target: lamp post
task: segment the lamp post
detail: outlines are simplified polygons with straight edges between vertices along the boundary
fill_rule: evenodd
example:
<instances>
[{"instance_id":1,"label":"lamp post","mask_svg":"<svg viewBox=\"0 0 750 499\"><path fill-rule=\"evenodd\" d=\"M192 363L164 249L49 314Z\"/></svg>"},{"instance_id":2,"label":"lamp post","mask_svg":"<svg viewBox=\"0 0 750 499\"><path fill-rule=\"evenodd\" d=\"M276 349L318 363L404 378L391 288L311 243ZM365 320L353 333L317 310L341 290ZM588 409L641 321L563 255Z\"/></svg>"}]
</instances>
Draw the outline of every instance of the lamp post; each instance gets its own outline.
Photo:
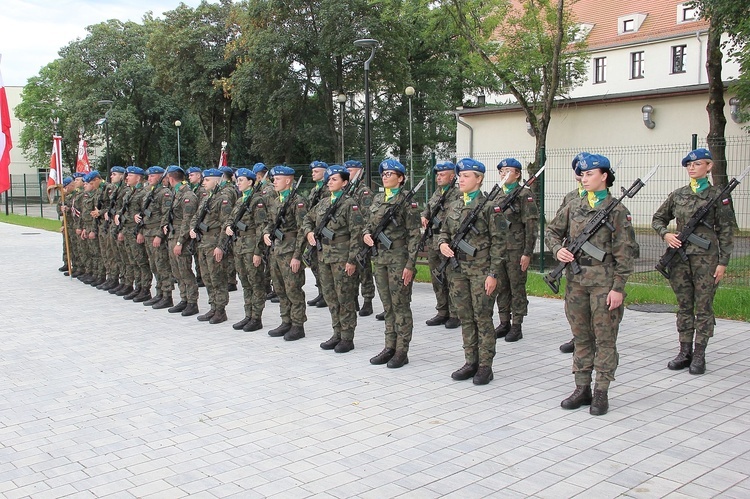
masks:
<instances>
[{"instance_id":1,"label":"lamp post","mask_svg":"<svg viewBox=\"0 0 750 499\"><path fill-rule=\"evenodd\" d=\"M178 167L181 167L181 162L180 141L180 128L182 124L180 120L176 120L174 123L177 129L177 145L178 163Z\"/></svg>"},{"instance_id":2,"label":"lamp post","mask_svg":"<svg viewBox=\"0 0 750 499\"><path fill-rule=\"evenodd\" d=\"M359 39L354 42L354 45L360 48L370 48L371 52L369 58L365 61L364 68L364 78L365 84L364 88L365 94L365 147L366 151L365 164L365 179L367 187L371 187L371 155L370 132L370 106L369 83L369 74L370 64L374 57L376 49L379 44L378 40L370 39Z\"/></svg>"},{"instance_id":3,"label":"lamp post","mask_svg":"<svg viewBox=\"0 0 750 499\"><path fill-rule=\"evenodd\" d=\"M105 130L106 150L106 161L107 173L106 177L109 178L111 164L110 159L110 137L108 127L108 116L112 108L113 102L112 100L99 100L98 103L100 105L105 105L109 106L105 113L104 117L97 121L97 125L104 125Z\"/></svg>"},{"instance_id":4,"label":"lamp post","mask_svg":"<svg viewBox=\"0 0 750 499\"><path fill-rule=\"evenodd\" d=\"M341 153L341 164L345 163L345 147L344 130L344 126L345 104L347 100L347 95L343 91L339 91L339 92L336 98L339 105L340 119Z\"/></svg>"},{"instance_id":5,"label":"lamp post","mask_svg":"<svg viewBox=\"0 0 750 499\"><path fill-rule=\"evenodd\" d=\"M409 97L409 150L410 172L410 185L413 186L414 184L413 155L413 145L412 122L412 98L415 93L415 88L411 86L407 86L405 90L405 94Z\"/></svg>"}]
</instances>

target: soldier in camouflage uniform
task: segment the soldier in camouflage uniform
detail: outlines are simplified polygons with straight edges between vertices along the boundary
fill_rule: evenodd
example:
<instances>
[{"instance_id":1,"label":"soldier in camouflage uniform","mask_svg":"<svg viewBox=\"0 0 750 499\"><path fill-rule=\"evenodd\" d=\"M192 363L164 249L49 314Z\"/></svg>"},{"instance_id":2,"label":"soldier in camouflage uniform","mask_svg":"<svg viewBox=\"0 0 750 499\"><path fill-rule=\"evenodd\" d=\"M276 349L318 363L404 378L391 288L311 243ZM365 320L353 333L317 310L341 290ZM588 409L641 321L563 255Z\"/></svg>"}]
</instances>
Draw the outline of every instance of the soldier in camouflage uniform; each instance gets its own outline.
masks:
<instances>
[{"instance_id":1,"label":"soldier in camouflage uniform","mask_svg":"<svg viewBox=\"0 0 750 499\"><path fill-rule=\"evenodd\" d=\"M514 189L521 189L510 208L506 210L504 214L508 222L507 253L498 275L498 286L497 301L500 324L495 330L496 337L505 337L505 342L515 342L523 337L522 330L523 319L528 313L528 301L526 291L527 271L532 259L537 237L539 214L535 200L530 189L518 186L522 173L522 164L514 158L506 158L496 165L502 178L508 177L496 202L501 203Z\"/></svg>"},{"instance_id":2,"label":"soldier in camouflage uniform","mask_svg":"<svg viewBox=\"0 0 750 499\"><path fill-rule=\"evenodd\" d=\"M104 264L107 276L107 280L102 284L96 289L107 290L119 285L119 277L120 269L118 260L116 256L117 249L114 241L111 235L111 223L108 219L107 213L111 205L113 205L116 194L120 186L110 182L105 185L102 199L100 203L101 209L97 211L97 217L99 221L99 239L101 250L101 254Z\"/></svg>"},{"instance_id":3,"label":"soldier in camouflage uniform","mask_svg":"<svg viewBox=\"0 0 750 499\"><path fill-rule=\"evenodd\" d=\"M300 229L307 211L305 199L298 193L294 193L294 197L290 198L294 182L294 171L291 167L277 165L271 171L276 195L268 194L267 201L268 221L263 230L263 239L266 246L270 247L269 262L274 287L279 299L282 324L276 328L268 332L269 336L276 337L283 336L288 342L305 337L304 324L307 320L303 287L305 283L305 274L301 259L302 252L306 243L305 236ZM283 223L279 226L278 231L273 231L281 210L286 202L288 207ZM273 241L270 234L274 234L275 239Z\"/></svg>"},{"instance_id":4,"label":"soldier in camouflage uniform","mask_svg":"<svg viewBox=\"0 0 750 499\"><path fill-rule=\"evenodd\" d=\"M75 238L74 252L77 262L74 266L74 272L71 276L81 279L86 273L86 269L87 253L84 240L82 239L81 216L82 216L81 207L82 198L84 193L84 183L83 181L84 173L77 172L73 175L74 181L74 189L70 199L70 204L73 226L75 230Z\"/></svg>"},{"instance_id":5,"label":"soldier in camouflage uniform","mask_svg":"<svg viewBox=\"0 0 750 499\"><path fill-rule=\"evenodd\" d=\"M437 187L421 214L421 226L426 231L431 225L432 235L425 240L425 248L427 255L433 291L436 297L436 316L426 321L426 325L431 326L444 325L449 329L457 328L460 324L455 304L451 299L449 291L449 284L447 280L440 281L432 272L437 269L444 259L441 255L435 243L446 215L446 207L461 197L461 193L454 184L456 178L455 165L448 161L435 164L434 169ZM430 221L430 214L442 199L443 206Z\"/></svg>"},{"instance_id":6,"label":"soldier in camouflage uniform","mask_svg":"<svg viewBox=\"0 0 750 499\"><path fill-rule=\"evenodd\" d=\"M363 303L359 311L359 316L368 316L373 314L373 310L372 301L375 296L375 287L372 269L372 265L370 257L368 256L364 269L360 267L358 271L361 295L363 299ZM373 195L365 180L361 179L354 190L350 194L359 208L366 222L369 216L369 211L373 199ZM347 160L344 165L350 173L350 179L360 178L363 174L363 166L361 162L356 160Z\"/></svg>"},{"instance_id":7,"label":"soldier in camouflage uniform","mask_svg":"<svg viewBox=\"0 0 750 499\"><path fill-rule=\"evenodd\" d=\"M222 182L222 190L228 190L229 199L233 207L240 193L235 182L234 171L231 167L223 166L218 169L223 173ZM233 250L231 246L223 258L227 280L228 291L235 291L238 289L237 284L237 274Z\"/></svg>"},{"instance_id":8,"label":"soldier in camouflage uniform","mask_svg":"<svg viewBox=\"0 0 750 499\"><path fill-rule=\"evenodd\" d=\"M249 168L239 168L236 173L237 185L241 193L223 227L226 237L237 237L232 247L235 257L235 261L243 291L245 317L233 325L234 330L255 331L262 328L262 314L265 306L266 294L263 284L262 254L263 250L260 245L262 227L266 220L264 201L254 188L256 176ZM236 221L238 222L233 229L232 224ZM241 209L245 213L240 217Z\"/></svg>"},{"instance_id":9,"label":"soldier in camouflage uniform","mask_svg":"<svg viewBox=\"0 0 750 499\"><path fill-rule=\"evenodd\" d=\"M690 178L690 184L673 191L653 216L652 227L670 248L684 248L688 261L678 257L673 258L669 270L669 280L678 301L677 325L680 347L677 357L668 363L668 369L679 370L688 367L691 374L702 374L706 371L705 352L707 344L714 333L715 319L713 309L713 302L716 290L725 273L733 248L733 215L728 198L714 204L703 221L695 230L694 235L710 243L706 249L688 241L681 243L677 236L696 211L719 195L722 189L709 183L707 176L713 165L711 153L706 149L697 149L689 153L682 161ZM676 232L672 232L667 225L676 218ZM696 345L693 351L693 339Z\"/></svg>"},{"instance_id":10,"label":"soldier in camouflage uniform","mask_svg":"<svg viewBox=\"0 0 750 499\"><path fill-rule=\"evenodd\" d=\"M458 183L462 196L448 205L444 222L437 240L437 246L444 257L457 259L459 266L448 265L444 278L450 283L450 294L461 320L465 364L450 376L455 380L464 380L472 378L475 385L487 385L494 377L492 367L496 349L496 338L492 316L499 271L504 262L507 245L507 221L494 200L485 203L474 224L478 232L470 231L464 241L477 250L473 257L459 248L455 253L449 245L466 217L486 199L481 189L486 167L482 164L467 157L457 163Z\"/></svg>"},{"instance_id":11,"label":"soldier in camouflage uniform","mask_svg":"<svg viewBox=\"0 0 750 499\"><path fill-rule=\"evenodd\" d=\"M399 368L408 363L408 352L413 330L413 318L410 306L414 275L416 271L416 251L420 236L420 226L419 211L415 202L399 211L398 219L388 225L383 233L393 242L391 249L385 249L379 242L377 248L378 254L372 258L374 266L374 275L380 298L385 310L385 348L377 355L369 360L371 364L378 365L386 363L389 368ZM376 195L370 208L370 215L365 227L363 241L369 246L373 246L377 243L372 234L391 207L402 202L407 193L403 187L405 180L405 167L394 159L387 159L378 166L385 191Z\"/></svg>"},{"instance_id":12,"label":"soldier in camouflage uniform","mask_svg":"<svg viewBox=\"0 0 750 499\"><path fill-rule=\"evenodd\" d=\"M191 221L198 208L198 198L185 180L185 172L181 167L172 165L168 169L167 179L173 194L170 206L164 215L161 222L162 230L167 237L171 269L171 273L177 281L180 297L180 302L167 310L171 313L179 313L183 316L189 316L196 315L199 311L197 303L199 295L196 279L192 269L193 255L189 253L185 247L190 240Z\"/></svg>"},{"instance_id":13,"label":"soldier in camouflage uniform","mask_svg":"<svg viewBox=\"0 0 750 499\"><path fill-rule=\"evenodd\" d=\"M67 210L68 216L69 242L69 247L71 262L73 267L69 277L78 277L84 273L81 264L81 252L80 247L81 243L80 234L77 233L77 228L80 221L80 212L76 207L76 200L81 194L83 190L83 173L76 172L72 175L73 181L69 187L69 193L66 197L64 210Z\"/></svg>"},{"instance_id":14,"label":"soldier in camouflage uniform","mask_svg":"<svg viewBox=\"0 0 750 499\"><path fill-rule=\"evenodd\" d=\"M173 307L172 292L174 285L169 258L169 252L162 230L162 220L171 205L172 199L172 191L161 183L166 170L158 166L152 166L147 171L149 187L146 191L151 198L147 209L143 212L143 219L138 212L135 216L135 223L143 223L141 231L145 238L145 248L147 253L150 269L156 280L156 292L153 297L143 302L144 306L151 306L155 309L161 309Z\"/></svg>"},{"instance_id":15,"label":"soldier in camouflage uniform","mask_svg":"<svg viewBox=\"0 0 750 499\"><path fill-rule=\"evenodd\" d=\"M134 270L129 266L129 259L124 241L124 236L121 236L121 226L117 224L118 217L117 215L123 211L125 197L131 190L125 179L127 175L125 167L120 166L112 166L110 178L111 183L120 185L114 200L114 208L111 215L105 214L105 218L110 218L109 230L118 263L119 273L119 283L108 290L109 294L115 294L123 292L126 294L132 290ZM129 287L130 291L125 291Z\"/></svg>"},{"instance_id":16,"label":"soldier in camouflage uniform","mask_svg":"<svg viewBox=\"0 0 750 499\"><path fill-rule=\"evenodd\" d=\"M203 185L203 179L202 168L195 166L187 168L188 181L192 191L193 191L197 198L199 206L202 199L206 197L208 193ZM192 251L192 261L191 266L194 266L198 287L203 287L204 283L201 275L201 271L198 254L193 245L191 245Z\"/></svg>"},{"instance_id":17,"label":"soldier in camouflage uniform","mask_svg":"<svg viewBox=\"0 0 750 499\"><path fill-rule=\"evenodd\" d=\"M206 228L201 233L201 238L197 245L197 250L201 272L209 297L210 310L197 318L200 322L207 321L211 324L218 324L226 321L227 317L225 309L229 299L229 294L227 286L226 266L223 260L224 253L220 247L222 228L232 209L234 196L230 190L225 188L223 174L220 170L211 168L204 171L203 185L209 194L201 200L199 207L191 222L191 227L196 228L199 224L199 217L204 208L209 208L203 221ZM189 235L193 239L198 239L198 234L192 228Z\"/></svg>"},{"instance_id":18,"label":"soldier in camouflage uniform","mask_svg":"<svg viewBox=\"0 0 750 499\"><path fill-rule=\"evenodd\" d=\"M609 206L614 200L608 190L615 180L608 158L600 155L592 154L578 160L577 173L582 172L582 179L587 195L564 206L549 225L545 233L546 243L559 262L569 263L575 260L580 267L580 273L574 274L568 265L566 274L567 284L565 295L567 316L575 339L573 366L576 388L571 396L560 402L563 409L575 409L590 404L591 415L604 415L608 410L608 390L618 364L616 341L624 309L624 290L627 279L633 271L633 259L636 243L633 235L630 212L620 203L609 216L609 222L614 228L613 232L603 226L588 241L605 254L602 262L582 251L574 255L563 244L566 238L574 239L582 232L586 224L597 212ZM596 384L592 398L591 385L592 370L596 370Z\"/></svg>"},{"instance_id":19,"label":"soldier in camouflage uniform","mask_svg":"<svg viewBox=\"0 0 750 499\"><path fill-rule=\"evenodd\" d=\"M253 166L252 170L256 177L255 189L259 197L263 200L264 208L267 207L267 201L269 196L276 196L268 169L264 163L258 162ZM271 281L271 272L269 263L265 260L262 265L263 273L263 285L266 295L266 299L278 304L279 300L273 289ZM267 210L264 210L264 213L267 217Z\"/></svg>"},{"instance_id":20,"label":"soldier in camouflage uniform","mask_svg":"<svg viewBox=\"0 0 750 499\"><path fill-rule=\"evenodd\" d=\"M315 184L307 195L308 205L308 213L313 212L318 203L325 197L329 195L328 187L324 182L324 177L329 164L317 160L310 163L311 176ZM318 290L317 296L307 302L308 305L320 308L325 308L327 304L322 292L318 271L318 258L317 251L313 251L310 258L309 266L315 278L315 285Z\"/></svg>"},{"instance_id":21,"label":"soldier in camouflage uniform","mask_svg":"<svg viewBox=\"0 0 750 499\"><path fill-rule=\"evenodd\" d=\"M333 331L331 338L320 345L323 350L333 350L337 353L344 353L354 349L354 333L357 323L356 302L351 298L356 295L359 282L357 270L356 256L362 246L360 235L364 225L364 219L358 206L351 197L343 195L343 189L349 181L350 175L345 167L338 165L333 165L326 171L328 195L308 212L301 230L311 247L316 246L314 230L321 224L329 208L333 206L335 211L324 227L333 234L332 239L321 237L322 250L317 252L320 282L325 301L328 305L331 315Z\"/></svg>"},{"instance_id":22,"label":"soldier in camouflage uniform","mask_svg":"<svg viewBox=\"0 0 750 499\"><path fill-rule=\"evenodd\" d=\"M136 223L135 218L137 214L143 211L143 206L149 190L143 182L145 171L141 168L132 166L127 169L128 176L126 182L132 189L128 198L123 201L127 203L127 208L124 212L123 220L123 226L121 234L124 238L128 253L130 266L134 269L134 284L133 291L123 296L124 299L140 303L151 298L152 275L145 246L145 236L140 232L136 232Z\"/></svg>"},{"instance_id":23,"label":"soldier in camouflage uniform","mask_svg":"<svg viewBox=\"0 0 750 499\"><path fill-rule=\"evenodd\" d=\"M60 232L63 236L62 241L62 251L63 265L58 270L61 272L65 272L65 275L69 275L68 260L68 249L69 242L66 243L65 230L65 226L69 217L68 199L73 189L73 177L65 177L62 183L63 187L60 195L58 198L56 210L58 215L61 219L65 216L66 223L61 224ZM65 198L65 204L63 201Z\"/></svg>"},{"instance_id":24,"label":"soldier in camouflage uniform","mask_svg":"<svg viewBox=\"0 0 750 499\"><path fill-rule=\"evenodd\" d=\"M98 227L98 220L95 215L98 201L102 192L101 179L98 171L91 171L84 176L84 192L81 198L81 216L80 220L81 238L86 249L86 260L83 264L87 274L81 278L82 282L96 286L102 284L106 278L99 242Z\"/></svg>"}]
</instances>

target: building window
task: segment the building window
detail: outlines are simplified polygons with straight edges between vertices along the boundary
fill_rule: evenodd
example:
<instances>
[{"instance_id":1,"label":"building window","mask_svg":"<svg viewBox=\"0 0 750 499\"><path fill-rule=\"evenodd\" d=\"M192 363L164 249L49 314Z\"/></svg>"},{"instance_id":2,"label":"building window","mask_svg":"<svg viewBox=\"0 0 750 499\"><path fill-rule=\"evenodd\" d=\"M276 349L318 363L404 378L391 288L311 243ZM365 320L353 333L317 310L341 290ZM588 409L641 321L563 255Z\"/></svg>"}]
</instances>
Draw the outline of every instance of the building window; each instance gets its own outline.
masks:
<instances>
[{"instance_id":1,"label":"building window","mask_svg":"<svg viewBox=\"0 0 750 499\"><path fill-rule=\"evenodd\" d=\"M622 31L623 33L634 32L635 30L635 20L633 19L627 19L623 21L622 26Z\"/></svg>"},{"instance_id":2,"label":"building window","mask_svg":"<svg viewBox=\"0 0 750 499\"><path fill-rule=\"evenodd\" d=\"M672 72L673 74L686 72L686 45L672 46Z\"/></svg>"},{"instance_id":3,"label":"building window","mask_svg":"<svg viewBox=\"0 0 750 499\"><path fill-rule=\"evenodd\" d=\"M640 51L636 52L631 52L631 79L638 79L644 77L644 51Z\"/></svg>"},{"instance_id":4,"label":"building window","mask_svg":"<svg viewBox=\"0 0 750 499\"><path fill-rule=\"evenodd\" d=\"M696 8L684 5L680 5L681 13L681 22L685 22L692 21L696 20Z\"/></svg>"},{"instance_id":5,"label":"building window","mask_svg":"<svg viewBox=\"0 0 750 499\"><path fill-rule=\"evenodd\" d=\"M606 57L600 57L594 59L594 69L595 67L594 83L601 83L606 82Z\"/></svg>"},{"instance_id":6,"label":"building window","mask_svg":"<svg viewBox=\"0 0 750 499\"><path fill-rule=\"evenodd\" d=\"M568 87L572 86L573 82L572 76L574 69L572 61L567 61L562 68L562 73L560 77L560 82L564 87Z\"/></svg>"}]
</instances>

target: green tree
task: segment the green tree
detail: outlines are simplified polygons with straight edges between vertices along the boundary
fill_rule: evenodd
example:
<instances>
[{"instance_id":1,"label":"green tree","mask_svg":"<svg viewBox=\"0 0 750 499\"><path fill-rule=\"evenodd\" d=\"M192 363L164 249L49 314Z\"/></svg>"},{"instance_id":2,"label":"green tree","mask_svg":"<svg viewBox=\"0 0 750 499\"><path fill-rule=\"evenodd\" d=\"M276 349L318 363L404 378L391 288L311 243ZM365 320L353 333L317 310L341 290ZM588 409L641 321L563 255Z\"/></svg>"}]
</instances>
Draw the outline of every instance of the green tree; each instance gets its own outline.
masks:
<instances>
[{"instance_id":1,"label":"green tree","mask_svg":"<svg viewBox=\"0 0 750 499\"><path fill-rule=\"evenodd\" d=\"M568 0L529 0L519 4L505 0L450 0L450 11L462 35L468 40L478 57L479 62L487 72L490 90L500 94L510 93L523 110L536 138L534 164L530 166L530 173L534 173L541 165L541 151L545 147L552 111L559 96L582 81L587 58L584 39L571 13Z\"/></svg>"}]
</instances>

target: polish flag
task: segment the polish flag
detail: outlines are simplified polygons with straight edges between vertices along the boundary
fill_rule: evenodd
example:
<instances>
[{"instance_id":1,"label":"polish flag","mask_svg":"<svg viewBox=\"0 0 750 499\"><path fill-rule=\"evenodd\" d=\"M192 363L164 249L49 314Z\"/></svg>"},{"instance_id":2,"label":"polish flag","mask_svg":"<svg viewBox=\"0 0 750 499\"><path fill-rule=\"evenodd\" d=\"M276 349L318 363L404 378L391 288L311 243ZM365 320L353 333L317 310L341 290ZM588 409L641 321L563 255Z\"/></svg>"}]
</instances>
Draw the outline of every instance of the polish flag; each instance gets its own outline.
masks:
<instances>
[{"instance_id":1,"label":"polish flag","mask_svg":"<svg viewBox=\"0 0 750 499\"><path fill-rule=\"evenodd\" d=\"M10 176L9 172L10 156L10 151L12 148L11 131L10 130L11 122L7 96L1 74L0 75L0 194L10 189Z\"/></svg>"},{"instance_id":2,"label":"polish flag","mask_svg":"<svg viewBox=\"0 0 750 499\"><path fill-rule=\"evenodd\" d=\"M226 142L222 142L220 157L218 164L219 167L228 166L228 160L226 150L227 143Z\"/></svg>"},{"instance_id":3,"label":"polish flag","mask_svg":"<svg viewBox=\"0 0 750 499\"><path fill-rule=\"evenodd\" d=\"M90 172L90 164L88 155L87 150L87 143L81 136L78 146L78 151L76 167L76 172L81 172L86 173Z\"/></svg>"},{"instance_id":4,"label":"polish flag","mask_svg":"<svg viewBox=\"0 0 750 499\"><path fill-rule=\"evenodd\" d=\"M52 196L51 192L58 185L62 184L61 136L55 134L53 137L53 147L50 162L50 168L47 186L48 195Z\"/></svg>"}]
</instances>

